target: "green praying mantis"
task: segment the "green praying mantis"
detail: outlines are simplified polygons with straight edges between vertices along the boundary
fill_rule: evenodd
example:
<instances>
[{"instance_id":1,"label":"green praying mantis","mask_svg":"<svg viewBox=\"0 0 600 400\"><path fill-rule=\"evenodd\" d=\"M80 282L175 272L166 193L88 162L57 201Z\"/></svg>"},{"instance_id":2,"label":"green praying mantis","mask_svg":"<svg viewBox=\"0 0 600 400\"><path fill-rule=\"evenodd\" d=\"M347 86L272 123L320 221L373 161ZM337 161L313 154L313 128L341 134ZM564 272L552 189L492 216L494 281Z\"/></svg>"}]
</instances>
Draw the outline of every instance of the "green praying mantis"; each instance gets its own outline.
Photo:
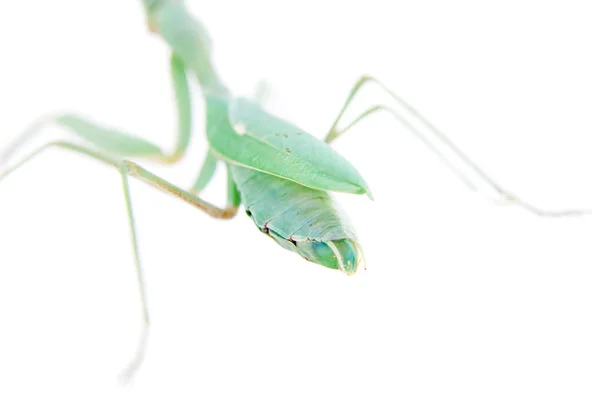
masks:
<instances>
[{"instance_id":1,"label":"green praying mantis","mask_svg":"<svg viewBox=\"0 0 600 400\"><path fill-rule=\"evenodd\" d=\"M174 195L217 219L233 219L241 205L260 231L272 238L281 246L314 263L352 275L365 262L356 233L347 219L333 203L329 192L337 192L372 195L366 182L353 165L333 149L331 144L367 117L382 112L391 113L444 162L468 187L476 188L440 151L439 145L448 147L460 161L487 182L505 199L541 216L563 216L590 213L585 210L543 211L523 201L496 183L443 134L400 97L374 77L362 76L352 88L323 141L312 136L300 128L269 113L261 106L260 95L253 99L235 97L222 81L213 65L210 39L204 28L188 11L181 0L144 0L149 29L163 38L171 49L171 76L177 105L179 125L175 150L169 153L142 138L112 129L105 128L73 114L64 114L42 119L16 139L0 156L0 164L4 164L26 142L46 124L58 124L85 141L89 145L80 145L65 141L52 142L31 153L1 173L1 180L47 149L58 147L85 155L117 169L121 177L128 215L143 313L144 331L135 357L124 373L124 378L132 377L142 361L148 333L149 319L128 179L133 177ZM206 106L206 131L209 147L197 178L189 190L183 190L128 159L141 159L173 164L183 157L190 143L192 115L189 74L195 77L203 93ZM398 110L379 104L369 107L344 126L341 122L352 102L365 86L370 84L378 86L394 99ZM218 207L198 197L213 177L218 162L227 165L227 204L223 207ZM416 119L428 129L429 136L418 129L407 119L407 115Z\"/></svg>"}]
</instances>

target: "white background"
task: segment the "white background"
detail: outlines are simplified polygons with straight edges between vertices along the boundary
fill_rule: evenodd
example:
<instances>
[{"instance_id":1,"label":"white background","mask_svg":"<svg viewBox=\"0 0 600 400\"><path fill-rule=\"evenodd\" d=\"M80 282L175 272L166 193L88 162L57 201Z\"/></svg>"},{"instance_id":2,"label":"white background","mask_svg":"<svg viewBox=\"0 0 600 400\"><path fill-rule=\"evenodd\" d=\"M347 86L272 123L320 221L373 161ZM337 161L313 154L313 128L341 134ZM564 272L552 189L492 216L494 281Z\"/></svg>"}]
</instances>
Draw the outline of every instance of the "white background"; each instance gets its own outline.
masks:
<instances>
[{"instance_id":1,"label":"white background","mask_svg":"<svg viewBox=\"0 0 600 400\"><path fill-rule=\"evenodd\" d=\"M70 153L50 151L0 184L0 398L244 399L597 399L600 395L600 276L598 258L598 226L593 218L543 220L515 207L498 207L482 196L471 193L393 119L382 115L362 125L335 146L356 165L372 187L376 202L357 196L337 196L357 227L368 261L368 271L351 278L304 261L260 234L244 214L229 222L216 221L141 182L131 183L153 324L147 358L132 386L121 388L115 379L134 351L140 324L135 277L119 177L114 170ZM323 137L356 77L365 72L377 76L428 116L496 179L522 197L545 208L593 207L598 183L599 79L597 1L543 1L289 2L189 1L212 35L218 69L233 91L248 95L261 77L273 86L268 109ZM147 32L141 3L131 0L24 0L3 4L0 28L0 146L42 114L69 109L140 135L170 149L174 142L175 115L168 73L168 51L161 41ZM202 99L196 95L196 133L188 158L169 170L148 163L149 169L184 187L193 182L204 148ZM223 170L205 195L215 203L224 201ZM364 107L387 98L376 89L367 90L360 103ZM34 146L65 133L47 128Z\"/></svg>"}]
</instances>

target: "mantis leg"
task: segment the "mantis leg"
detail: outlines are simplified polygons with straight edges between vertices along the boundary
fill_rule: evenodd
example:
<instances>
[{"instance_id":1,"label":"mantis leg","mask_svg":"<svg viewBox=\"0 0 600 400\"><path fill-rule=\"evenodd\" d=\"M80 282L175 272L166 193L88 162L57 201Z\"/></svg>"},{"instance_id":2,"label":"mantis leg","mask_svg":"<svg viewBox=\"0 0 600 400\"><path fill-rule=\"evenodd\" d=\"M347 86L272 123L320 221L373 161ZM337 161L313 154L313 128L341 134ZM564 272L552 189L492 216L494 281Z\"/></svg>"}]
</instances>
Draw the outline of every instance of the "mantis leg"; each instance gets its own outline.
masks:
<instances>
[{"instance_id":1,"label":"mantis leg","mask_svg":"<svg viewBox=\"0 0 600 400\"><path fill-rule=\"evenodd\" d=\"M194 194L198 194L205 188L212 178L216 169L218 159L209 147L206 154L205 159L198 176L189 191ZM264 104L269 94L269 87L265 80L261 79L256 86L253 97L259 104ZM228 181L227 185L228 189L228 199L229 203L239 205L240 201L239 194L228 169Z\"/></svg>"},{"instance_id":2,"label":"mantis leg","mask_svg":"<svg viewBox=\"0 0 600 400\"><path fill-rule=\"evenodd\" d=\"M0 181L18 169L39 154L45 150L56 147L82 154L114 167L119 171L122 179L122 185L127 209L134 255L139 290L142 309L143 321L142 332L134 358L121 375L124 382L128 381L136 372L144 358L149 328L149 317L144 279L139 254L139 249L134 221L134 217L129 185L129 176L134 177L175 196L201 210L212 217L220 219L230 219L236 215L239 204L239 194L230 194L227 208L220 208L209 203L155 175L137 164L128 160L117 161L97 151L68 142L60 141L46 144L37 150L31 153L9 169L0 174Z\"/></svg>"},{"instance_id":3,"label":"mantis leg","mask_svg":"<svg viewBox=\"0 0 600 400\"><path fill-rule=\"evenodd\" d=\"M42 118L33 124L0 154L0 166L4 164L11 156L17 150L43 128L47 124L54 123L65 128L94 146L111 154L122 156L147 158L167 163L174 163L182 157L189 144L191 132L191 106L188 81L185 72L185 67L183 63L174 53L171 58L171 74L178 112L179 130L177 143L174 152L170 154L166 154L157 146L150 142L130 134L113 129L106 128L73 114L64 114Z\"/></svg>"},{"instance_id":4,"label":"mantis leg","mask_svg":"<svg viewBox=\"0 0 600 400\"><path fill-rule=\"evenodd\" d=\"M516 204L539 216L548 216L552 217L591 214L591 210L575 210L545 211L519 199L518 197L502 187L498 184L444 134L403 99L393 92L377 79L366 75L359 78L351 90L341 110L338 114L324 141L330 143L345 133L366 117L380 111L385 111L391 114L408 128L407 129L426 145L429 149L437 155L446 166L450 169L472 190L476 191L478 188L463 170L468 170L488 185L505 200L511 203ZM370 82L374 83L392 97L406 116L384 105L378 104L367 109L343 128L339 127L340 121L345 114L348 107L359 91L365 84ZM453 159L461 163L463 168L459 169L448 158L441 149L445 149ZM409 119L413 119L424 127L428 135L414 125Z\"/></svg>"},{"instance_id":5,"label":"mantis leg","mask_svg":"<svg viewBox=\"0 0 600 400\"><path fill-rule=\"evenodd\" d=\"M195 182L189 191L194 194L200 193L208 184L214 175L216 168L218 160L216 156L212 152L209 147L207 152L202 166L198 176Z\"/></svg>"},{"instance_id":6,"label":"mantis leg","mask_svg":"<svg viewBox=\"0 0 600 400\"><path fill-rule=\"evenodd\" d=\"M207 151L203 164L196 180L190 189L189 192L196 194L200 193L208 184L214 175L218 161L218 159L209 147ZM269 86L265 80L261 79L256 86L254 91L253 98L260 104L264 104L269 94ZM233 196L235 185L232 181L228 170L228 190L230 195ZM233 198L229 198L233 201Z\"/></svg>"}]
</instances>

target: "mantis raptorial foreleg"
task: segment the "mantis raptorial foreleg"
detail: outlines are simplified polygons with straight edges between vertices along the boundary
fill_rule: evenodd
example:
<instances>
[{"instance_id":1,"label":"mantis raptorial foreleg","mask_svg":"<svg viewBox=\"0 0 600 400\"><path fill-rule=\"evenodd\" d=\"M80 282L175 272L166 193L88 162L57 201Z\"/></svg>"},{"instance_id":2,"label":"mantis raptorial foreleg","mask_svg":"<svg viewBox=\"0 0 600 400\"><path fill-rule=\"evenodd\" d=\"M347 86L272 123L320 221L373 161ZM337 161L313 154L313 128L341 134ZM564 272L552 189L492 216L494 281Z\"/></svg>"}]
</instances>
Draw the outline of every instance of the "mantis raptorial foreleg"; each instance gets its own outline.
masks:
<instances>
[{"instance_id":1,"label":"mantis raptorial foreleg","mask_svg":"<svg viewBox=\"0 0 600 400\"><path fill-rule=\"evenodd\" d=\"M35 123L18 137L4 152L0 153L0 167L4 164L13 154L17 150L46 125L53 123L66 128L77 136L87 141L95 147L110 153L125 157L150 159L166 163L174 163L182 157L189 145L191 133L191 107L189 87L184 65L176 55L171 56L171 74L178 112L178 121L179 125L177 142L175 150L169 154L165 153L156 145L133 135L112 129L108 129L74 115L66 114L43 118Z\"/></svg>"},{"instance_id":2,"label":"mantis raptorial foreleg","mask_svg":"<svg viewBox=\"0 0 600 400\"><path fill-rule=\"evenodd\" d=\"M209 149L206 154L203 165L194 184L193 184L189 192L196 194L200 193L210 181L214 174L218 161L218 159L210 149ZM269 86L265 80L261 79L257 84L254 91L253 98L259 104L263 105L268 97L269 93ZM229 185L232 184L230 180Z\"/></svg>"},{"instance_id":3,"label":"mantis raptorial foreleg","mask_svg":"<svg viewBox=\"0 0 600 400\"><path fill-rule=\"evenodd\" d=\"M209 148L206 154L203 164L197 178L195 182L192 186L189 191L192 193L197 194L201 192L208 184L212 178L215 172L218 160Z\"/></svg>"},{"instance_id":4,"label":"mantis raptorial foreleg","mask_svg":"<svg viewBox=\"0 0 600 400\"><path fill-rule=\"evenodd\" d=\"M128 177L134 177L142 180L160 189L170 193L201 210L214 218L229 219L236 215L239 204L239 195L229 180L228 203L226 208L220 208L209 203L155 175L132 161L118 161L96 151L68 142L60 141L46 144L22 159L12 167L0 174L0 181L49 148L61 148L85 155L118 169L122 178L122 182L128 215L132 242L143 316L143 327L137 350L134 357L122 375L124 381L129 380L138 368L142 361L144 356L149 326L149 317L143 272L140 261L139 252L129 185Z\"/></svg>"},{"instance_id":5,"label":"mantis raptorial foreleg","mask_svg":"<svg viewBox=\"0 0 600 400\"><path fill-rule=\"evenodd\" d=\"M10 156L47 124L55 123L66 128L79 137L87 141L97 148L121 157L149 159L169 164L177 162L185 153L190 143L191 131L191 105L189 87L184 64L174 53L171 57L171 77L174 90L178 114L178 135L175 149L171 154L166 154L156 145L143 139L130 134L102 127L89 121L73 115L64 114L53 117L48 117L36 122L0 154L0 166L6 163ZM207 185L214 175L217 161L213 154L208 151L199 175L192 187L191 192L198 193Z\"/></svg>"},{"instance_id":6,"label":"mantis raptorial foreleg","mask_svg":"<svg viewBox=\"0 0 600 400\"><path fill-rule=\"evenodd\" d=\"M341 110L336 117L325 139L328 144L339 137L366 117L380 111L386 111L390 113L401 122L419 139L431 150L472 190L477 190L477 186L471 181L461 169L457 168L431 139L437 140L441 145L449 150L451 155L460 161L482 180L489 185L505 200L518 205L539 216L549 216L553 217L591 214L591 210L575 210L545 211L523 201L499 185L474 162L468 157L444 134L418 112L413 107L375 78L368 76L362 76L352 88ZM376 84L395 100L400 107L402 111L422 125L430 132L430 138L405 117L394 110L384 105L378 104L367 109L343 128L339 128L340 121L345 114L348 107L360 89L368 82L372 82Z\"/></svg>"}]
</instances>

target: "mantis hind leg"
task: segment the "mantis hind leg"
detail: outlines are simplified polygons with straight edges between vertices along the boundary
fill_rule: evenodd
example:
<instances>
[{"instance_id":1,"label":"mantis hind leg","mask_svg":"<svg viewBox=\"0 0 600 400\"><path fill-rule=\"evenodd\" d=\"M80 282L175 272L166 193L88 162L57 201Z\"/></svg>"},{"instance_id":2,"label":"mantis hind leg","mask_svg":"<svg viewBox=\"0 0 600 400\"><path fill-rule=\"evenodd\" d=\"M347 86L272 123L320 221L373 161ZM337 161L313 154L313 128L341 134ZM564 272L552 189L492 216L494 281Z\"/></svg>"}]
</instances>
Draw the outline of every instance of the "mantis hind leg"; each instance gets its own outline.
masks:
<instances>
[{"instance_id":1,"label":"mantis hind leg","mask_svg":"<svg viewBox=\"0 0 600 400\"><path fill-rule=\"evenodd\" d=\"M137 275L138 287L142 308L143 323L142 330L135 355L121 375L122 382L126 382L130 380L138 369L144 359L149 327L149 316L143 272L139 255L139 249L134 220L133 208L131 198L129 184L129 177L134 177L173 195L203 211L214 218L223 219L230 219L236 215L239 204L239 194L234 187L229 186L228 205L224 208L220 208L209 203L155 175L133 162L125 160L121 161L115 160L97 151L68 142L60 141L46 144L22 159L12 167L0 174L0 181L17 170L45 150L52 148L61 148L87 156L103 163L117 168L121 176L123 189L127 210Z\"/></svg>"},{"instance_id":2,"label":"mantis hind leg","mask_svg":"<svg viewBox=\"0 0 600 400\"><path fill-rule=\"evenodd\" d=\"M171 76L174 89L178 113L179 131L175 150L171 153L165 153L156 145L141 138L118 130L106 128L73 114L65 114L47 117L41 119L33 124L0 154L0 167L4 164L17 150L39 132L47 124L56 124L67 129L80 138L86 141L95 147L111 154L126 157L137 157L150 159L166 163L173 163L180 159L185 152L189 144L191 133L191 105L188 81L185 72L185 67L183 63L174 53L171 58Z\"/></svg>"},{"instance_id":3,"label":"mantis hind leg","mask_svg":"<svg viewBox=\"0 0 600 400\"><path fill-rule=\"evenodd\" d=\"M554 217L563 216L575 216L587 214L591 214L591 210L571 210L549 211L543 210L523 201L497 183L444 134L403 99L375 78L366 75L359 78L352 88L341 110L336 117L324 141L330 143L345 133L365 118L380 111L388 112L405 125L407 129L426 145L432 152L436 154L445 165L454 172L461 181L472 190L477 191L478 187L466 173L468 171L489 186L506 201L516 204L537 215ZM347 109L361 88L368 83L373 83L377 85L393 98L402 113L382 104L374 105L363 112L344 127L339 126L342 118L346 113ZM423 126L424 130L417 128L411 119ZM461 168L457 167L453 162L459 162Z\"/></svg>"}]
</instances>

